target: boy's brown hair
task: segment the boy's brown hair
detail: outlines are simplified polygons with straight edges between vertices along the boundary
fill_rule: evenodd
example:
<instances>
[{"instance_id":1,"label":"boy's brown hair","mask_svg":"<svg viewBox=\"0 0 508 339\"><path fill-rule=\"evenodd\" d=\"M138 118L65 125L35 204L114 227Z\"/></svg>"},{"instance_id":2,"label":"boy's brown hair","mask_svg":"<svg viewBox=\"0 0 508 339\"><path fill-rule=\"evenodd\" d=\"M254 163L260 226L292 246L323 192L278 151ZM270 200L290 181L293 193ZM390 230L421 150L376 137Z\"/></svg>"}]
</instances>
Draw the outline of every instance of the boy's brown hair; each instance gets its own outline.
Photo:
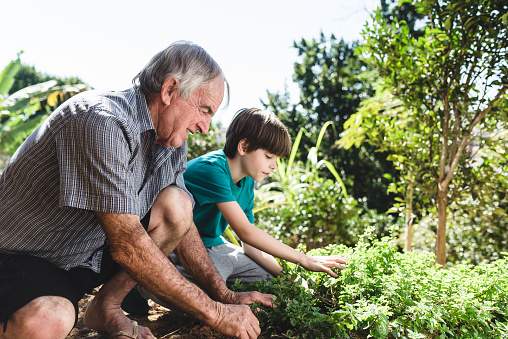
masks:
<instances>
[{"instance_id":1,"label":"boy's brown hair","mask_svg":"<svg viewBox=\"0 0 508 339\"><path fill-rule=\"evenodd\" d=\"M256 108L245 108L238 111L235 115L227 130L224 151L227 157L232 158L236 156L238 144L243 139L247 139L247 152L255 151L258 149L264 149L270 153L282 158L288 158L291 150L291 139L287 129L274 113Z\"/></svg>"}]
</instances>

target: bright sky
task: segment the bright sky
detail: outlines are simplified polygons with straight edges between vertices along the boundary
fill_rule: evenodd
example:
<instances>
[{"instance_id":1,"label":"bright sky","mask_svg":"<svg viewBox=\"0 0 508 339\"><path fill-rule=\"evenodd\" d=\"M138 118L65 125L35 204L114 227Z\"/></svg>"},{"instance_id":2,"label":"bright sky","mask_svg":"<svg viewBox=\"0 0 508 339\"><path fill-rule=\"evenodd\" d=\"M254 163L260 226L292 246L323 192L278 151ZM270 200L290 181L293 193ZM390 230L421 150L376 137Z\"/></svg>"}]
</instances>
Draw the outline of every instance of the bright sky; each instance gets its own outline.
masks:
<instances>
[{"instance_id":1,"label":"bright sky","mask_svg":"<svg viewBox=\"0 0 508 339\"><path fill-rule=\"evenodd\" d=\"M293 64L299 59L292 43L303 39L318 39L322 31L327 38L332 34L349 42L361 39L360 32L372 12L379 4L380 0L258 0L254 1L230 0L87 0L83 1L63 0L0 0L0 33L0 71L23 49L21 60L41 72L60 77L76 76L96 89L113 90L123 90L130 87L132 79L152 56L176 40L189 40L202 46L219 64L225 73L231 87L231 99L229 109L220 111L216 118L227 124L237 110L246 107L261 107L260 99L267 100L266 91L282 92L286 86L294 93L296 86L292 84Z\"/></svg>"}]
</instances>

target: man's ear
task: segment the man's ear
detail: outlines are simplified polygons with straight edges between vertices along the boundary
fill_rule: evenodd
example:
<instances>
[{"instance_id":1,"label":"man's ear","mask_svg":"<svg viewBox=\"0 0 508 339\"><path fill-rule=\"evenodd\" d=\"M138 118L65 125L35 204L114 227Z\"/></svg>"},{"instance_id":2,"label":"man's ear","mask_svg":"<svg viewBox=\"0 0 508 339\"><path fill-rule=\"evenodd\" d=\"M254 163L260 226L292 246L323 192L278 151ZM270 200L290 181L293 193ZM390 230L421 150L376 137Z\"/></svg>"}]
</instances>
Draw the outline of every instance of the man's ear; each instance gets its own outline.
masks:
<instances>
[{"instance_id":1,"label":"man's ear","mask_svg":"<svg viewBox=\"0 0 508 339\"><path fill-rule=\"evenodd\" d=\"M161 94L161 100L162 100L164 104L169 105L176 94L179 81L178 79L170 77L165 80L162 86L160 96Z\"/></svg>"},{"instance_id":2,"label":"man's ear","mask_svg":"<svg viewBox=\"0 0 508 339\"><path fill-rule=\"evenodd\" d=\"M245 138L240 140L237 147L237 151L239 155L243 155L247 153L248 145L247 139Z\"/></svg>"}]
</instances>

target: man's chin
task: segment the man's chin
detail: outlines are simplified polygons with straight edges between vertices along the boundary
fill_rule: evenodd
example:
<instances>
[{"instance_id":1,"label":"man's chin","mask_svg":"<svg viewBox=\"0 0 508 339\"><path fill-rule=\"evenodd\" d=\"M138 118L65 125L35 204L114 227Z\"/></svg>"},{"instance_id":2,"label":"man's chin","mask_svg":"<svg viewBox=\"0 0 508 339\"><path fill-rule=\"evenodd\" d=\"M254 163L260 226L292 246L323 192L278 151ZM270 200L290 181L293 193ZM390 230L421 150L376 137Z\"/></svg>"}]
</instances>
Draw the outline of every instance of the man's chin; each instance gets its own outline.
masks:
<instances>
[{"instance_id":1,"label":"man's chin","mask_svg":"<svg viewBox=\"0 0 508 339\"><path fill-rule=\"evenodd\" d=\"M167 139L165 140L158 140L154 143L161 145L162 147L169 148L173 147L176 148L180 147L183 143L184 140L177 140L171 139L173 140Z\"/></svg>"}]
</instances>

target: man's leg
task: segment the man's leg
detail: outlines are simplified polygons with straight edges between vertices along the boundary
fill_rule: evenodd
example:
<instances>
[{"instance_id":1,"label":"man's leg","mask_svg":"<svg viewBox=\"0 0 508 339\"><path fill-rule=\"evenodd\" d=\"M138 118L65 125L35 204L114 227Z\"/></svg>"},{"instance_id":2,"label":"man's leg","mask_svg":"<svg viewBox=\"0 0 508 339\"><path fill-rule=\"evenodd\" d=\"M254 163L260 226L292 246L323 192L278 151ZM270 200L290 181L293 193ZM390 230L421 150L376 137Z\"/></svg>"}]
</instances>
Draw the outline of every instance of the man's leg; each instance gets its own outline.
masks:
<instances>
[{"instance_id":1,"label":"man's leg","mask_svg":"<svg viewBox=\"0 0 508 339\"><path fill-rule=\"evenodd\" d=\"M1 323L0 338L4 339L11 338L23 338L46 339L65 338L72 329L74 325L75 317L74 308L71 302L63 297L49 296L46 296L37 298L14 313L9 320L5 332L3 332L4 323Z\"/></svg>"},{"instance_id":2,"label":"man's leg","mask_svg":"<svg viewBox=\"0 0 508 339\"><path fill-rule=\"evenodd\" d=\"M72 329L77 318L78 303L86 291L67 272L42 259L25 255L3 255L0 259L0 338L65 338ZM82 272L86 278L87 273L92 271L87 270Z\"/></svg>"},{"instance_id":3,"label":"man's leg","mask_svg":"<svg viewBox=\"0 0 508 339\"><path fill-rule=\"evenodd\" d=\"M192 204L188 195L182 190L175 186L170 186L160 192L152 207L150 219L147 231L150 237L165 255L169 254L178 244L188 231L192 221ZM105 283L87 308L84 318L85 325L96 330L108 332L115 330L122 330L128 333L132 333L132 324L122 311L120 306L123 299L136 283L125 271L123 269L109 281ZM139 338L151 338L151 333L147 328L139 327Z\"/></svg>"}]
</instances>

